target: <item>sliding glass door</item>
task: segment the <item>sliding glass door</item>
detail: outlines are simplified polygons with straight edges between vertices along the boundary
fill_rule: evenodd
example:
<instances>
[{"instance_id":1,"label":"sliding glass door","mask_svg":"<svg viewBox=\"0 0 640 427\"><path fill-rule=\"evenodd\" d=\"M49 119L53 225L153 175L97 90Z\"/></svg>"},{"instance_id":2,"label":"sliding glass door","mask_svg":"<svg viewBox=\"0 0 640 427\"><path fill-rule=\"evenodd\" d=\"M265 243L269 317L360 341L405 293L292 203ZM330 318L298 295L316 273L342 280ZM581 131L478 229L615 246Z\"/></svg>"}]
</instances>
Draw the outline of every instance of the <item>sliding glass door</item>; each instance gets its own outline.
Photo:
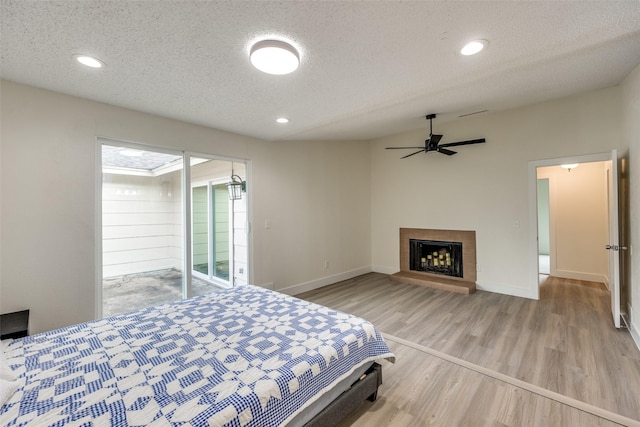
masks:
<instances>
[{"instance_id":1,"label":"sliding glass door","mask_svg":"<svg viewBox=\"0 0 640 427\"><path fill-rule=\"evenodd\" d=\"M109 316L205 293L247 282L246 193L237 201L230 201L227 185L234 173L246 177L244 164L219 159L189 156L184 153L102 139L101 148L102 232L102 316ZM233 220L239 215L245 219L241 222Z\"/></svg>"},{"instance_id":2,"label":"sliding glass door","mask_svg":"<svg viewBox=\"0 0 640 427\"><path fill-rule=\"evenodd\" d=\"M244 180L246 176L246 166L242 163L234 162L218 159L208 159L192 158L190 171L191 181L191 246L192 258L191 271L194 281L191 291L194 296L208 291L194 283L198 280L223 288L246 284L248 275L247 248L246 192L243 191L240 199L230 200L228 185L233 174Z\"/></svg>"}]
</instances>

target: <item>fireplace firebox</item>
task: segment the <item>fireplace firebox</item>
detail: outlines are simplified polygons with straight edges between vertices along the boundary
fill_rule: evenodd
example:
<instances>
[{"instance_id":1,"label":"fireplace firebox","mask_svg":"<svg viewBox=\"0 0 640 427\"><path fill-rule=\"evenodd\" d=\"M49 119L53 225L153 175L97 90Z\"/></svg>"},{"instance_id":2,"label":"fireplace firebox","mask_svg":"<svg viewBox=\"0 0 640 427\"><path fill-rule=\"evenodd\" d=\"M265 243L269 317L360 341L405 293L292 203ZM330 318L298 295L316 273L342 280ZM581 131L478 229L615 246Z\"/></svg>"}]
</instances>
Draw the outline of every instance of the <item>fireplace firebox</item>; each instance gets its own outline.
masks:
<instances>
[{"instance_id":1,"label":"fireplace firebox","mask_svg":"<svg viewBox=\"0 0 640 427\"><path fill-rule=\"evenodd\" d=\"M409 266L410 270L454 277L463 277L462 242L410 239L409 244Z\"/></svg>"},{"instance_id":2,"label":"fireplace firebox","mask_svg":"<svg viewBox=\"0 0 640 427\"><path fill-rule=\"evenodd\" d=\"M467 230L449 230L406 228L400 228L400 271L391 275L390 280L430 287L468 295L476 291L476 238L475 231Z\"/></svg>"}]
</instances>

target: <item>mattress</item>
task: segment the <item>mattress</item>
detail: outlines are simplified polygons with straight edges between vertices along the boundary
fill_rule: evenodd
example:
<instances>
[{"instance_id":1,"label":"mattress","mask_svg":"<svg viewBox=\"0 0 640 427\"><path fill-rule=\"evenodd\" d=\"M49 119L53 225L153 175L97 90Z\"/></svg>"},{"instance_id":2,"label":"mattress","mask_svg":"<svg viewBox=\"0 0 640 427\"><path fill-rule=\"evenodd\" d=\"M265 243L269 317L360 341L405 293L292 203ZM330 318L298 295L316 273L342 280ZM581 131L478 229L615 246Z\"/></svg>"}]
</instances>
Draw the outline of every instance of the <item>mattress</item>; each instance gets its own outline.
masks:
<instances>
[{"instance_id":1,"label":"mattress","mask_svg":"<svg viewBox=\"0 0 640 427\"><path fill-rule=\"evenodd\" d=\"M370 362L382 359L394 360L394 356L374 326L360 318L275 292L249 285L143 310L72 326L49 332L2 343L7 363L21 384L0 409L0 425L39 425L200 426L256 426L287 425L302 413L306 413L331 392L339 394L347 381Z\"/></svg>"}]
</instances>

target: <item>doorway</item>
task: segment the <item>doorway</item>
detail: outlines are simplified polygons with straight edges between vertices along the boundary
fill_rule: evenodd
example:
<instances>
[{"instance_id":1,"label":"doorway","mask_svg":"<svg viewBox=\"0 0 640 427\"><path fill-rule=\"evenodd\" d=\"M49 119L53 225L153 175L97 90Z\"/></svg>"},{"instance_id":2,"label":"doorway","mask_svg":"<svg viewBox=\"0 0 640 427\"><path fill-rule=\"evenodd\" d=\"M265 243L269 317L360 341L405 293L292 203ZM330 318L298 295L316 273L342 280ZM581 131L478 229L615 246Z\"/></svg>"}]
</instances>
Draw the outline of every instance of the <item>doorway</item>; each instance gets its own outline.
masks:
<instances>
[{"instance_id":1,"label":"doorway","mask_svg":"<svg viewBox=\"0 0 640 427\"><path fill-rule=\"evenodd\" d=\"M544 209L539 201L540 193L544 199L544 190L539 191L539 179L549 178L549 233L550 275L563 278L605 283L611 294L612 312L615 326L619 328L619 281L616 260L606 248L618 246L617 222L617 202L612 200L612 195L617 198L617 190L612 189L617 180L617 153L614 149L611 153L607 153L530 162L529 173L530 217L536 219L530 222L531 280L532 293L539 299L540 241L545 239L540 233L544 233L539 211Z\"/></svg>"},{"instance_id":2,"label":"doorway","mask_svg":"<svg viewBox=\"0 0 640 427\"><path fill-rule=\"evenodd\" d=\"M538 237L539 259L543 260L546 252L550 261L548 274L555 277L608 284L608 262L605 247L608 241L607 193L606 162L587 162L579 164L537 167L538 187ZM539 261L539 272L543 271L543 263ZM549 187L544 188L545 182Z\"/></svg>"},{"instance_id":3,"label":"doorway","mask_svg":"<svg viewBox=\"0 0 640 427\"><path fill-rule=\"evenodd\" d=\"M233 172L246 180L246 163L229 160L124 142L98 139L98 156L100 165L97 191L101 225L99 240L103 244L96 255L99 267L97 317L113 315L207 293L248 282L248 238L237 238L246 234L246 220L233 222L240 214L246 219L247 192L243 192L240 200L230 201L227 185ZM243 260L239 273L234 274L234 255Z\"/></svg>"}]
</instances>

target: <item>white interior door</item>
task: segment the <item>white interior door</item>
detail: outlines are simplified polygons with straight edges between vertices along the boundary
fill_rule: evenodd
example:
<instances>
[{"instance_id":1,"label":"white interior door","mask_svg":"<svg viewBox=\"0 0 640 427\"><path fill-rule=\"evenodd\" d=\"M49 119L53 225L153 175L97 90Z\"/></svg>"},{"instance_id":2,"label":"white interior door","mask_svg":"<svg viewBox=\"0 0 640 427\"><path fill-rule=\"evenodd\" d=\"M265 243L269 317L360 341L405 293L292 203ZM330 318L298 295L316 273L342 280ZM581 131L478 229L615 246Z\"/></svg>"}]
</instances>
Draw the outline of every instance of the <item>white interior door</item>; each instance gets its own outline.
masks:
<instances>
[{"instance_id":1,"label":"white interior door","mask_svg":"<svg viewBox=\"0 0 640 427\"><path fill-rule=\"evenodd\" d=\"M609 271L609 288L611 296L611 308L614 324L616 328L620 328L620 275L619 269L620 263L619 248L618 205L618 182L617 159L617 150L612 150L611 157L607 170L608 206L608 243L606 247L609 257L608 263Z\"/></svg>"}]
</instances>

